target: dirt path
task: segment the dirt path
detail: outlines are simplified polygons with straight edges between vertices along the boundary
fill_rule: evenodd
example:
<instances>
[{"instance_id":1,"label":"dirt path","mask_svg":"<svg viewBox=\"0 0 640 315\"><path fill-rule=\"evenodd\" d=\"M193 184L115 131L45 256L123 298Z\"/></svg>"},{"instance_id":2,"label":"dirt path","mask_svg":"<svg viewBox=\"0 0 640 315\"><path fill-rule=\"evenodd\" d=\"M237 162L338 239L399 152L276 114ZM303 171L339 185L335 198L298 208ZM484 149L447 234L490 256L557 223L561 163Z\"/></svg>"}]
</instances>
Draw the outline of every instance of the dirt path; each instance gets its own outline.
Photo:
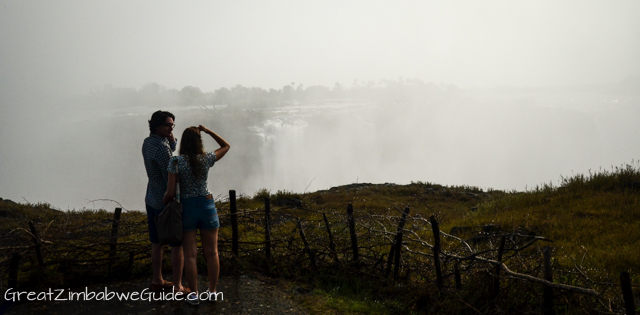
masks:
<instances>
[{"instance_id":1,"label":"dirt path","mask_svg":"<svg viewBox=\"0 0 640 315\"><path fill-rule=\"evenodd\" d=\"M140 301L124 300L120 301L116 298L106 301L86 300L77 301L37 301L13 303L8 309L6 314L89 314L93 315L110 314L309 314L291 299L292 293L287 293L274 282L256 275L251 276L242 275L238 276L221 276L218 287L218 291L223 293L223 299L215 302L204 301L198 306L192 306L183 301L175 301L149 300ZM106 284L108 292L126 293L131 292L141 292L148 287L150 280L145 278L126 282ZM88 288L88 292L104 292L105 285L93 285ZM200 291L205 291L207 282L203 277L199 276L198 282ZM84 288L77 288L69 291L78 292L84 292ZM68 290L62 294L68 299Z\"/></svg>"}]
</instances>

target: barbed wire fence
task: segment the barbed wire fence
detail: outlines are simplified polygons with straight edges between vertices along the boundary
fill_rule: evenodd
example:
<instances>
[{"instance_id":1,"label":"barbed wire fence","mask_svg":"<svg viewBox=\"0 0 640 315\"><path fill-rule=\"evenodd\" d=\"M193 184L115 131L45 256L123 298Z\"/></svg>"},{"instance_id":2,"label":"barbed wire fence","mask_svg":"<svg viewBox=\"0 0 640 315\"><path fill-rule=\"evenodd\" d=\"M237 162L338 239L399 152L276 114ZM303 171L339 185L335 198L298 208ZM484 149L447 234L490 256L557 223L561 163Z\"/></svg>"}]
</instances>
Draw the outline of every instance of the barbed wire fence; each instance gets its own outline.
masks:
<instances>
[{"instance_id":1,"label":"barbed wire fence","mask_svg":"<svg viewBox=\"0 0 640 315\"><path fill-rule=\"evenodd\" d=\"M555 295L578 294L592 298L604 308L614 313L624 304L627 314L635 312L630 275L622 272L620 284L592 281L577 262L573 271L553 269L551 259L553 248L539 244L552 242L542 236L503 232L490 225L475 228L458 227L447 233L440 230L437 215L426 217L411 213L410 207L396 208L396 215L386 215L355 209L349 203L343 210L304 205L300 201L282 198L274 204L269 196L265 196L264 207L256 209L237 209L235 191L230 191L229 196L218 196L221 225L219 232L219 252L222 265L259 270L270 274L287 277L316 277L332 273L355 274L379 281L390 287L398 285L418 287L434 286L439 294L454 294L465 287L486 289L485 295L492 301L508 290L516 290L519 282L542 287L542 302L545 312L553 312ZM63 275L101 275L106 278L116 274L132 274L136 262L150 258L146 215L136 211L123 211L120 207L113 212L113 218L102 216L79 220L70 214L60 213L47 222L28 222L28 226L20 227L5 232L0 239L0 273L7 288L19 287L20 274L54 269ZM558 282L558 278L568 280L571 284Z\"/></svg>"}]
</instances>

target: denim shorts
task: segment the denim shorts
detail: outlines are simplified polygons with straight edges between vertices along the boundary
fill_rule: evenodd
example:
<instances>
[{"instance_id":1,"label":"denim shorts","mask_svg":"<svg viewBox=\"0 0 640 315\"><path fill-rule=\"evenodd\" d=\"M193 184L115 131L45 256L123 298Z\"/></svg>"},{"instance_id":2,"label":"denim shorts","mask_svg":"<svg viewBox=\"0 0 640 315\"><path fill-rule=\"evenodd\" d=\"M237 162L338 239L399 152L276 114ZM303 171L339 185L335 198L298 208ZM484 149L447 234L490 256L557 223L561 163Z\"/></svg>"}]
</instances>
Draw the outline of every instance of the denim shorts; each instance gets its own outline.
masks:
<instances>
[{"instance_id":1,"label":"denim shorts","mask_svg":"<svg viewBox=\"0 0 640 315\"><path fill-rule=\"evenodd\" d=\"M158 210L148 205L146 205L147 216L147 220L149 232L149 238L151 243L155 244L159 244L159 240L157 232L157 228L155 220L156 216L160 214L163 209ZM181 242L173 244L169 245L173 247L181 246Z\"/></svg>"},{"instance_id":2,"label":"denim shorts","mask_svg":"<svg viewBox=\"0 0 640 315\"><path fill-rule=\"evenodd\" d=\"M206 230L211 230L219 228L220 225L214 201L211 195L201 196L186 198L181 198L180 202L183 204L183 231L192 231L197 229Z\"/></svg>"}]
</instances>

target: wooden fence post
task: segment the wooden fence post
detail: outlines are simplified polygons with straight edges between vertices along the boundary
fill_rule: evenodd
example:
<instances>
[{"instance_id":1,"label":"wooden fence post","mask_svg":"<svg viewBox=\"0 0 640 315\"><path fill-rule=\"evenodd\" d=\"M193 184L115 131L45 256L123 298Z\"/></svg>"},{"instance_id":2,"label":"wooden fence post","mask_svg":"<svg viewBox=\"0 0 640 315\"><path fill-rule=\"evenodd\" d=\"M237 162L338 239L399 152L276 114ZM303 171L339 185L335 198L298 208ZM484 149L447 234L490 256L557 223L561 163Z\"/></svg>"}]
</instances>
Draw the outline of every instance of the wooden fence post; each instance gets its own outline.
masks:
<instances>
[{"instance_id":1,"label":"wooden fence post","mask_svg":"<svg viewBox=\"0 0 640 315\"><path fill-rule=\"evenodd\" d=\"M397 234L396 241L396 249L394 267L394 281L398 281L400 264L400 256L402 245L402 240L403 234L404 233L400 232Z\"/></svg>"},{"instance_id":2,"label":"wooden fence post","mask_svg":"<svg viewBox=\"0 0 640 315\"><path fill-rule=\"evenodd\" d=\"M629 272L621 272L620 277L621 285L623 293L623 296L625 304L626 314L629 315L635 315L635 308L631 284L631 278Z\"/></svg>"},{"instance_id":3,"label":"wooden fence post","mask_svg":"<svg viewBox=\"0 0 640 315\"><path fill-rule=\"evenodd\" d=\"M122 208L115 208L112 226L110 241L110 248L109 261L108 270L111 274L113 264L115 260L117 245L118 234L120 218L121 218L121 214Z\"/></svg>"},{"instance_id":4,"label":"wooden fence post","mask_svg":"<svg viewBox=\"0 0 640 315\"><path fill-rule=\"evenodd\" d=\"M434 215L431 215L429 219L432 226L434 237L434 244L433 248L434 258L434 263L436 271L436 275L437 287L442 294L443 286L443 282L439 256L441 251L440 236L440 232L438 223L436 220Z\"/></svg>"},{"instance_id":5,"label":"wooden fence post","mask_svg":"<svg viewBox=\"0 0 640 315\"><path fill-rule=\"evenodd\" d=\"M19 263L21 258L21 254L17 252L14 252L11 257L9 270L8 281L8 288L13 288L14 290L17 286Z\"/></svg>"},{"instance_id":6,"label":"wooden fence post","mask_svg":"<svg viewBox=\"0 0 640 315\"><path fill-rule=\"evenodd\" d=\"M497 298L499 294L500 290L500 273L502 266L500 265L496 265L495 270L495 276L493 292L493 299ZM500 241L497 260L500 264L502 261L502 257L503 255L506 238L505 236L502 236Z\"/></svg>"},{"instance_id":7,"label":"wooden fence post","mask_svg":"<svg viewBox=\"0 0 640 315\"><path fill-rule=\"evenodd\" d=\"M353 208L352 204L348 204L347 208L348 220L348 224L350 232L351 241L353 253L353 261L357 266L359 262L359 257L357 241L357 237L355 229L355 223L353 213Z\"/></svg>"},{"instance_id":8,"label":"wooden fence post","mask_svg":"<svg viewBox=\"0 0 640 315\"><path fill-rule=\"evenodd\" d=\"M548 286L544 286L544 304L543 306L545 315L556 314L553 302L553 289ZM545 280L550 281L548 282L553 282L552 272L551 265L551 247L545 246L543 250L544 260L544 274Z\"/></svg>"},{"instance_id":9,"label":"wooden fence post","mask_svg":"<svg viewBox=\"0 0 640 315\"><path fill-rule=\"evenodd\" d=\"M270 213L270 197L265 197L265 255L267 262L267 266L269 270L271 259L272 261L271 248L270 225L271 220Z\"/></svg>"},{"instance_id":10,"label":"wooden fence post","mask_svg":"<svg viewBox=\"0 0 640 315\"><path fill-rule=\"evenodd\" d=\"M304 244L305 250L307 253L310 259L312 269L314 273L317 271L317 267L314 254L310 248L309 244L307 240L300 220L296 221L299 231L300 235Z\"/></svg>"},{"instance_id":11,"label":"wooden fence post","mask_svg":"<svg viewBox=\"0 0 640 315\"><path fill-rule=\"evenodd\" d=\"M132 250L130 251L129 252L129 258L127 268L127 273L131 274L132 273L132 269L134 261L135 252Z\"/></svg>"},{"instance_id":12,"label":"wooden fence post","mask_svg":"<svg viewBox=\"0 0 640 315\"><path fill-rule=\"evenodd\" d=\"M334 262L339 265L339 260L336 253L335 246L335 245L330 228L330 226L325 213L323 211L323 218L325 223L329 238L329 243L331 256L334 258Z\"/></svg>"},{"instance_id":13,"label":"wooden fence post","mask_svg":"<svg viewBox=\"0 0 640 315\"><path fill-rule=\"evenodd\" d=\"M236 194L236 190L229 190L230 208L231 217L232 233L232 252L235 258L239 258L239 243L238 220L237 211Z\"/></svg>"},{"instance_id":14,"label":"wooden fence post","mask_svg":"<svg viewBox=\"0 0 640 315\"><path fill-rule=\"evenodd\" d=\"M410 211L410 209L407 205L405 208L398 226L397 232L400 233L402 233L402 229L403 229L406 222L406 219Z\"/></svg>"},{"instance_id":15,"label":"wooden fence post","mask_svg":"<svg viewBox=\"0 0 640 315\"><path fill-rule=\"evenodd\" d=\"M401 246L401 239L399 242L398 240L401 236L403 227L405 226L406 218L410 210L410 207L406 207L399 222L396 235L390 249L387 261L387 266L385 271L385 275L388 276L390 273L391 265L394 260L394 255L400 252L398 245ZM398 256L395 261L399 261L399 257Z\"/></svg>"},{"instance_id":16,"label":"wooden fence post","mask_svg":"<svg viewBox=\"0 0 640 315\"><path fill-rule=\"evenodd\" d=\"M393 242L392 241L391 247L389 251L389 253L387 257L387 264L385 270L385 277L388 277L390 273L392 262L393 262L396 251L397 235L396 235Z\"/></svg>"},{"instance_id":17,"label":"wooden fence post","mask_svg":"<svg viewBox=\"0 0 640 315\"><path fill-rule=\"evenodd\" d=\"M454 275L456 287L457 290L461 290L462 288L461 279L461 275L459 269L458 263L457 262L454 266Z\"/></svg>"},{"instance_id":18,"label":"wooden fence post","mask_svg":"<svg viewBox=\"0 0 640 315\"><path fill-rule=\"evenodd\" d=\"M41 250L41 244L37 231L33 222L29 220L29 226L34 239L36 255L37 257L38 263L41 268L45 268L45 264L43 258Z\"/></svg>"}]
</instances>

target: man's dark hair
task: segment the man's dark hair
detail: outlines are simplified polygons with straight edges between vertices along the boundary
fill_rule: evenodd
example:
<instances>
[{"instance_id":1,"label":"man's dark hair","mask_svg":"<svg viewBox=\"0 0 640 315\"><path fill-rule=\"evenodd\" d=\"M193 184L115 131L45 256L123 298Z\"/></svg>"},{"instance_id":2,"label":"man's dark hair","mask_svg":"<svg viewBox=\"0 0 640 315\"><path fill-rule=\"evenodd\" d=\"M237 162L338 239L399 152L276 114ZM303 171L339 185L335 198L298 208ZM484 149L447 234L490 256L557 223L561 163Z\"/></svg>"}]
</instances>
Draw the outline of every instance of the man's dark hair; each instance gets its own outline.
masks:
<instances>
[{"instance_id":1,"label":"man's dark hair","mask_svg":"<svg viewBox=\"0 0 640 315\"><path fill-rule=\"evenodd\" d=\"M161 111L161 110L154 112L152 115L151 120L147 121L149 122L150 133L156 133L156 127L162 125L166 123L166 119L169 117L173 119L175 122L175 116L171 113L167 111Z\"/></svg>"}]
</instances>

